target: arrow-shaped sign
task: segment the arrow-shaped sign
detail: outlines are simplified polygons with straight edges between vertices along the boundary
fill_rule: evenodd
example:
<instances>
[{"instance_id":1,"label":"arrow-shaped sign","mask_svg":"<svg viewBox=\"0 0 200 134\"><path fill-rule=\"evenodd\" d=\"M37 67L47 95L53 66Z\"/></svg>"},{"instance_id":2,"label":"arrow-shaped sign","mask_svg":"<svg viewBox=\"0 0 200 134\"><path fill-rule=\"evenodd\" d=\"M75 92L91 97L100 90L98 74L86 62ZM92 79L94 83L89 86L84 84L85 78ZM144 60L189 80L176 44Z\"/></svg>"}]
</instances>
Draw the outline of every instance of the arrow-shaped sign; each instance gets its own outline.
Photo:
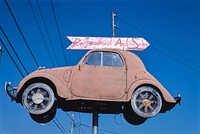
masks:
<instances>
[{"instance_id":1,"label":"arrow-shaped sign","mask_svg":"<svg viewBox=\"0 0 200 134\"><path fill-rule=\"evenodd\" d=\"M79 37L67 36L67 38L73 43L66 49L77 49L81 50L90 49L101 49L103 48L114 49L133 50L143 50L147 48L150 44L143 38L134 38L110 37Z\"/></svg>"}]
</instances>

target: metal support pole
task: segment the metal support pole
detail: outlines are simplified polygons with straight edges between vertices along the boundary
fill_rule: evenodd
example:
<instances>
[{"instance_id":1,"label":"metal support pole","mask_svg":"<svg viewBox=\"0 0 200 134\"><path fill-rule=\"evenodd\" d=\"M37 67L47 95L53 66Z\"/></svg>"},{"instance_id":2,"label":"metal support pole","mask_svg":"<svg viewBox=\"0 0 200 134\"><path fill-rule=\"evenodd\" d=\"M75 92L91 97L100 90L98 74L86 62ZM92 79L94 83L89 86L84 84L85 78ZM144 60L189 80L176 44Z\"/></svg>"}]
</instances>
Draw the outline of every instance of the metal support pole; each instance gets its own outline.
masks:
<instances>
[{"instance_id":1,"label":"metal support pole","mask_svg":"<svg viewBox=\"0 0 200 134\"><path fill-rule=\"evenodd\" d=\"M72 112L71 123L71 127L70 134L73 134L74 126L74 112Z\"/></svg>"},{"instance_id":2,"label":"metal support pole","mask_svg":"<svg viewBox=\"0 0 200 134\"><path fill-rule=\"evenodd\" d=\"M114 33L115 28L116 24L115 26L114 19L116 15L113 11L112 13L112 37L116 36L115 35L115 31Z\"/></svg>"},{"instance_id":3,"label":"metal support pole","mask_svg":"<svg viewBox=\"0 0 200 134\"><path fill-rule=\"evenodd\" d=\"M92 134L98 134L98 113L93 113L92 118Z\"/></svg>"}]
</instances>

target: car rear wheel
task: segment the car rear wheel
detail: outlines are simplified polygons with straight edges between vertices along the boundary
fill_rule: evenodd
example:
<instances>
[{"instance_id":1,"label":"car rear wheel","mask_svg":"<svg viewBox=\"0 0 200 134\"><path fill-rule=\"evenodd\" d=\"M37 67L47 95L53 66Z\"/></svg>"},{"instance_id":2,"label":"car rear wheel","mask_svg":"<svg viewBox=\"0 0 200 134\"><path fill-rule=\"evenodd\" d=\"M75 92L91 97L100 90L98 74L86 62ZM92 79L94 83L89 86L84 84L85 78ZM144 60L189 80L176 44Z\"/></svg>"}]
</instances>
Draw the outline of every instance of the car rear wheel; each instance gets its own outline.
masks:
<instances>
[{"instance_id":1,"label":"car rear wheel","mask_svg":"<svg viewBox=\"0 0 200 134\"><path fill-rule=\"evenodd\" d=\"M25 108L30 114L32 118L37 117L44 123L42 120L42 119L46 119L47 117L51 117L51 115L53 115L56 110L55 105L54 107L55 98L53 90L50 86L44 83L38 82L37 82L28 86L24 91L22 95L22 104ZM39 122L38 120L37 122Z\"/></svg>"},{"instance_id":2,"label":"car rear wheel","mask_svg":"<svg viewBox=\"0 0 200 134\"><path fill-rule=\"evenodd\" d=\"M131 106L134 112L139 116L143 118L149 118L154 116L157 115L160 111L162 107L162 98L158 91L156 89L151 86L140 86L132 95L131 102Z\"/></svg>"}]
</instances>

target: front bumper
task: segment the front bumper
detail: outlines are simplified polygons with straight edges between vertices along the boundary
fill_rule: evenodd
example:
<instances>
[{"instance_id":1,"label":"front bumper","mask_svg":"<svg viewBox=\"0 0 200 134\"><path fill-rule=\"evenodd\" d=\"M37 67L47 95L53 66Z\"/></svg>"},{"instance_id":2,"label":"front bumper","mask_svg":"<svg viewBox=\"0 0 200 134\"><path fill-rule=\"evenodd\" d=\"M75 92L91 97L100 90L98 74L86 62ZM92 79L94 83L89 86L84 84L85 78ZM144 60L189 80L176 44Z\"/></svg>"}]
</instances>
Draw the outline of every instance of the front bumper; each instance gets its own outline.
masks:
<instances>
[{"instance_id":1,"label":"front bumper","mask_svg":"<svg viewBox=\"0 0 200 134\"><path fill-rule=\"evenodd\" d=\"M176 104L182 105L181 104L181 96L179 92L177 97L174 97L174 98L176 102Z\"/></svg>"},{"instance_id":2,"label":"front bumper","mask_svg":"<svg viewBox=\"0 0 200 134\"><path fill-rule=\"evenodd\" d=\"M5 87L4 88L7 95L9 95L9 96L11 99L11 101L16 101L17 99L17 88L12 86L11 87L11 82L5 82Z\"/></svg>"}]
</instances>

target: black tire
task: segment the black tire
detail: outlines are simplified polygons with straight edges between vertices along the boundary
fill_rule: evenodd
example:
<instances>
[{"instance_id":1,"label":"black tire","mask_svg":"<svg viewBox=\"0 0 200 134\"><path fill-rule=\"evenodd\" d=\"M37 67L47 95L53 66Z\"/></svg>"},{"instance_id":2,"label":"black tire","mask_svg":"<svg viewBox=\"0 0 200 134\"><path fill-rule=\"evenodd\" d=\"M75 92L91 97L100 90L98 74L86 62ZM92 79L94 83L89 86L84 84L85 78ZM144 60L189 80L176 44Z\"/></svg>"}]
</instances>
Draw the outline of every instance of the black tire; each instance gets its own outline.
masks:
<instances>
[{"instance_id":1,"label":"black tire","mask_svg":"<svg viewBox=\"0 0 200 134\"><path fill-rule=\"evenodd\" d=\"M133 125L139 125L144 123L147 119L148 118L144 118L137 115L132 109L130 105L129 105L125 106L125 107L123 115L125 120L129 123Z\"/></svg>"},{"instance_id":2,"label":"black tire","mask_svg":"<svg viewBox=\"0 0 200 134\"><path fill-rule=\"evenodd\" d=\"M31 118L36 122L39 123L46 123L50 121L55 117L56 113L56 108L54 108L56 107L52 108L47 112L43 114L37 115L29 113Z\"/></svg>"}]
</instances>

